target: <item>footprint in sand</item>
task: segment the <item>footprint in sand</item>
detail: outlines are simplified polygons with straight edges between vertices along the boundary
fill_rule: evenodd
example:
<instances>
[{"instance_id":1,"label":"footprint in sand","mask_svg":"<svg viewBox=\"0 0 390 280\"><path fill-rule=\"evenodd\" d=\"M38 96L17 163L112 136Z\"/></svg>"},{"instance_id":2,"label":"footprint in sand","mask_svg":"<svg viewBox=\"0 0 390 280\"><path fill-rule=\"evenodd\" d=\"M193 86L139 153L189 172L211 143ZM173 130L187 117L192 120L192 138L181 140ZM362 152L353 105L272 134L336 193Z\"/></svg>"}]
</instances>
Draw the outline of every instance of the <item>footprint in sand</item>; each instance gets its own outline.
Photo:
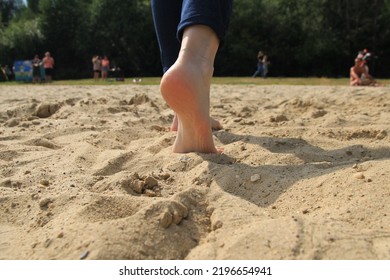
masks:
<instances>
[{"instance_id":1,"label":"footprint in sand","mask_svg":"<svg viewBox=\"0 0 390 280\"><path fill-rule=\"evenodd\" d=\"M47 118L51 116L59 110L61 106L57 103L43 103L39 105L34 115L35 115L41 118Z\"/></svg>"},{"instance_id":2,"label":"footprint in sand","mask_svg":"<svg viewBox=\"0 0 390 280\"><path fill-rule=\"evenodd\" d=\"M89 203L79 211L78 210L77 219L83 221L91 223L107 221L120 219L131 216L138 212L142 208L147 201L141 198L136 198L129 196L125 197L121 196L102 196L104 195L91 198L92 201Z\"/></svg>"},{"instance_id":3,"label":"footprint in sand","mask_svg":"<svg viewBox=\"0 0 390 280\"><path fill-rule=\"evenodd\" d=\"M50 149L56 150L61 148L61 146L52 141L45 138L37 138L29 140L23 143L26 145L31 146L37 146L44 147Z\"/></svg>"}]
</instances>

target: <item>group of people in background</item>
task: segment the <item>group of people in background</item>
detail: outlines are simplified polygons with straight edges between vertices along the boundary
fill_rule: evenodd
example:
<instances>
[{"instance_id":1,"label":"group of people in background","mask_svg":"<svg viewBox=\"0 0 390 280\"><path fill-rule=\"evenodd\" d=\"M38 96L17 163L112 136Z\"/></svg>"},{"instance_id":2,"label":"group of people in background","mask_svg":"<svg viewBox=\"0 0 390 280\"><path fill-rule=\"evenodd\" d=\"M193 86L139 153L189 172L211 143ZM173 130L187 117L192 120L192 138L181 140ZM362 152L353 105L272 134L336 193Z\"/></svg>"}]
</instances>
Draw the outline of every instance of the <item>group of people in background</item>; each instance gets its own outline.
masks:
<instances>
[{"instance_id":1,"label":"group of people in background","mask_svg":"<svg viewBox=\"0 0 390 280\"><path fill-rule=\"evenodd\" d=\"M366 49L358 52L354 65L350 69L350 85L353 86L380 86L380 85L369 72L369 65L373 58L373 54ZM270 62L267 55L263 51L259 51L257 55L257 68L255 72L252 76L253 79L259 76L266 78L268 73L268 69Z\"/></svg>"},{"instance_id":2,"label":"group of people in background","mask_svg":"<svg viewBox=\"0 0 390 280\"><path fill-rule=\"evenodd\" d=\"M366 49L358 52L354 65L350 69L350 85L353 86L381 86L380 85L369 72L369 64L373 58L373 55ZM32 61L33 77L33 83L40 83L43 78L45 82L50 83L52 80L54 69L54 59L49 52L46 52L43 58L41 60L37 54ZM107 56L102 57L98 55L94 55L92 59L93 71L93 77L96 82L101 78L103 81L107 79L110 66L110 62ZM267 55L263 51L259 51L257 55L257 67L255 72L252 76L252 78L256 78L258 76L266 78L268 73L268 69L270 62ZM7 65L1 68L1 75L3 80L11 80L12 70Z\"/></svg>"},{"instance_id":3,"label":"group of people in background","mask_svg":"<svg viewBox=\"0 0 390 280\"><path fill-rule=\"evenodd\" d=\"M38 55L35 55L33 60L32 61L33 79L33 83L38 83L42 81L42 76L44 76L44 80L48 83L52 82L52 79L54 71L54 66L55 64L54 59L51 55L50 52L46 52L43 58L41 60Z\"/></svg>"},{"instance_id":4,"label":"group of people in background","mask_svg":"<svg viewBox=\"0 0 390 280\"><path fill-rule=\"evenodd\" d=\"M102 57L98 55L94 55L92 59L93 71L94 75L93 76L95 81L98 81L100 78L100 76L102 80L106 80L108 76L108 72L110 68L110 62L107 56Z\"/></svg>"}]
</instances>

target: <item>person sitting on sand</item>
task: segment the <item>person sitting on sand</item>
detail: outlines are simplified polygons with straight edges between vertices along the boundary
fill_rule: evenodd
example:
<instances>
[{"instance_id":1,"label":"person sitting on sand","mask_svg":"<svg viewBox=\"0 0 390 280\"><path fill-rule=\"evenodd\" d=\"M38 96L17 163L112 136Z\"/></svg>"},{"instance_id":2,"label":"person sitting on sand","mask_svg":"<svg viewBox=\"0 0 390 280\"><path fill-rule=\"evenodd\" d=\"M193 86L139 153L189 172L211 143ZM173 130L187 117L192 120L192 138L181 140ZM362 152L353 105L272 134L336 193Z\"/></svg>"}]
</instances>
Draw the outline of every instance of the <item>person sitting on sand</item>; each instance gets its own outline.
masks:
<instances>
[{"instance_id":1,"label":"person sitting on sand","mask_svg":"<svg viewBox=\"0 0 390 280\"><path fill-rule=\"evenodd\" d=\"M353 86L379 86L379 82L378 84L375 79L369 74L366 67L365 66L365 61L362 57L358 56L355 60L355 64L354 66L350 68L350 85Z\"/></svg>"},{"instance_id":2,"label":"person sitting on sand","mask_svg":"<svg viewBox=\"0 0 390 280\"><path fill-rule=\"evenodd\" d=\"M177 129L177 135L173 147L173 152L178 153L198 152L205 153L218 153L213 141L212 127L220 126L219 122L210 117L210 90L214 67L214 62L217 52L224 40L232 8L232 0L210 0L206 1L184 0L165 1L157 0L151 0L154 24L160 49L162 64L164 72L160 85L160 92L167 103L175 113L177 119L173 121L172 130Z\"/></svg>"}]
</instances>

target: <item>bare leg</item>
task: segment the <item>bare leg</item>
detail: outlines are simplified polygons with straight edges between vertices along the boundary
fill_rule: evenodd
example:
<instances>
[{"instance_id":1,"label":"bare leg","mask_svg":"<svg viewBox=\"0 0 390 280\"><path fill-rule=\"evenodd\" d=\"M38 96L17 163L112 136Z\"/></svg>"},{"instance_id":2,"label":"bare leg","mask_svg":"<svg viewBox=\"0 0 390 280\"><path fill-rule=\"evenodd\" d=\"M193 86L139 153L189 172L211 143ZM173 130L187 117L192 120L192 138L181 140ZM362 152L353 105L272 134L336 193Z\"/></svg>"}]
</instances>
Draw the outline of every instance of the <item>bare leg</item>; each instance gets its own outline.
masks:
<instances>
[{"instance_id":1,"label":"bare leg","mask_svg":"<svg viewBox=\"0 0 390 280\"><path fill-rule=\"evenodd\" d=\"M350 81L350 85L353 86L358 86L359 84L359 79L357 79L351 78Z\"/></svg>"},{"instance_id":2,"label":"bare leg","mask_svg":"<svg viewBox=\"0 0 390 280\"><path fill-rule=\"evenodd\" d=\"M163 97L170 107L174 110L178 117L178 123L176 140L173 146L173 151L177 153L199 152L206 153L217 153L212 136L211 122L209 113L210 103L210 88L214 61L219 45L219 39L211 28L201 25L196 25L186 28L183 35L181 49L178 58L174 64L164 75L161 81L160 90Z\"/></svg>"},{"instance_id":3,"label":"bare leg","mask_svg":"<svg viewBox=\"0 0 390 280\"><path fill-rule=\"evenodd\" d=\"M358 86L360 83L360 79L358 75L357 75L353 69L353 67L351 67L350 72L350 86Z\"/></svg>"}]
</instances>

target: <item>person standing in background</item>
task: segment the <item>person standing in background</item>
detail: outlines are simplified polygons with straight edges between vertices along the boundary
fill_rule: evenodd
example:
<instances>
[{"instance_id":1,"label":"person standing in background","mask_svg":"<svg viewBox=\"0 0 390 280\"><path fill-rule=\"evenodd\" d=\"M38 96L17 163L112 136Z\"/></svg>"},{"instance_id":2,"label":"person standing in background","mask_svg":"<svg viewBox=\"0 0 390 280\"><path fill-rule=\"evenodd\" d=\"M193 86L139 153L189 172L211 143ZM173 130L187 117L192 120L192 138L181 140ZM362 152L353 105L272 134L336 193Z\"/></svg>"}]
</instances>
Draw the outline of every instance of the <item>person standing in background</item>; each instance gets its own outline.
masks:
<instances>
[{"instance_id":1,"label":"person standing in background","mask_svg":"<svg viewBox=\"0 0 390 280\"><path fill-rule=\"evenodd\" d=\"M32 60L33 70L33 83L40 83L41 81L41 69L42 61L40 60L38 55L35 55L34 59Z\"/></svg>"},{"instance_id":2,"label":"person standing in background","mask_svg":"<svg viewBox=\"0 0 390 280\"><path fill-rule=\"evenodd\" d=\"M96 55L92 58L93 69L94 75L94 80L97 81L99 80L101 72L102 65L102 61L100 56Z\"/></svg>"},{"instance_id":3,"label":"person standing in background","mask_svg":"<svg viewBox=\"0 0 390 280\"><path fill-rule=\"evenodd\" d=\"M268 71L268 67L269 63L267 55L265 55L263 51L259 51L257 57L258 62L257 63L257 68L256 72L251 76L254 78L255 78L260 75L261 76L264 78L266 78Z\"/></svg>"},{"instance_id":4,"label":"person standing in background","mask_svg":"<svg viewBox=\"0 0 390 280\"><path fill-rule=\"evenodd\" d=\"M107 56L104 56L103 60L101 62L101 70L102 80L106 80L108 75L108 71L110 66L110 62Z\"/></svg>"},{"instance_id":5,"label":"person standing in background","mask_svg":"<svg viewBox=\"0 0 390 280\"><path fill-rule=\"evenodd\" d=\"M50 52L46 52L45 55L45 57L43 59L43 63L45 71L45 81L48 83L52 82L52 78L54 69L54 60L52 56L51 58Z\"/></svg>"}]
</instances>

